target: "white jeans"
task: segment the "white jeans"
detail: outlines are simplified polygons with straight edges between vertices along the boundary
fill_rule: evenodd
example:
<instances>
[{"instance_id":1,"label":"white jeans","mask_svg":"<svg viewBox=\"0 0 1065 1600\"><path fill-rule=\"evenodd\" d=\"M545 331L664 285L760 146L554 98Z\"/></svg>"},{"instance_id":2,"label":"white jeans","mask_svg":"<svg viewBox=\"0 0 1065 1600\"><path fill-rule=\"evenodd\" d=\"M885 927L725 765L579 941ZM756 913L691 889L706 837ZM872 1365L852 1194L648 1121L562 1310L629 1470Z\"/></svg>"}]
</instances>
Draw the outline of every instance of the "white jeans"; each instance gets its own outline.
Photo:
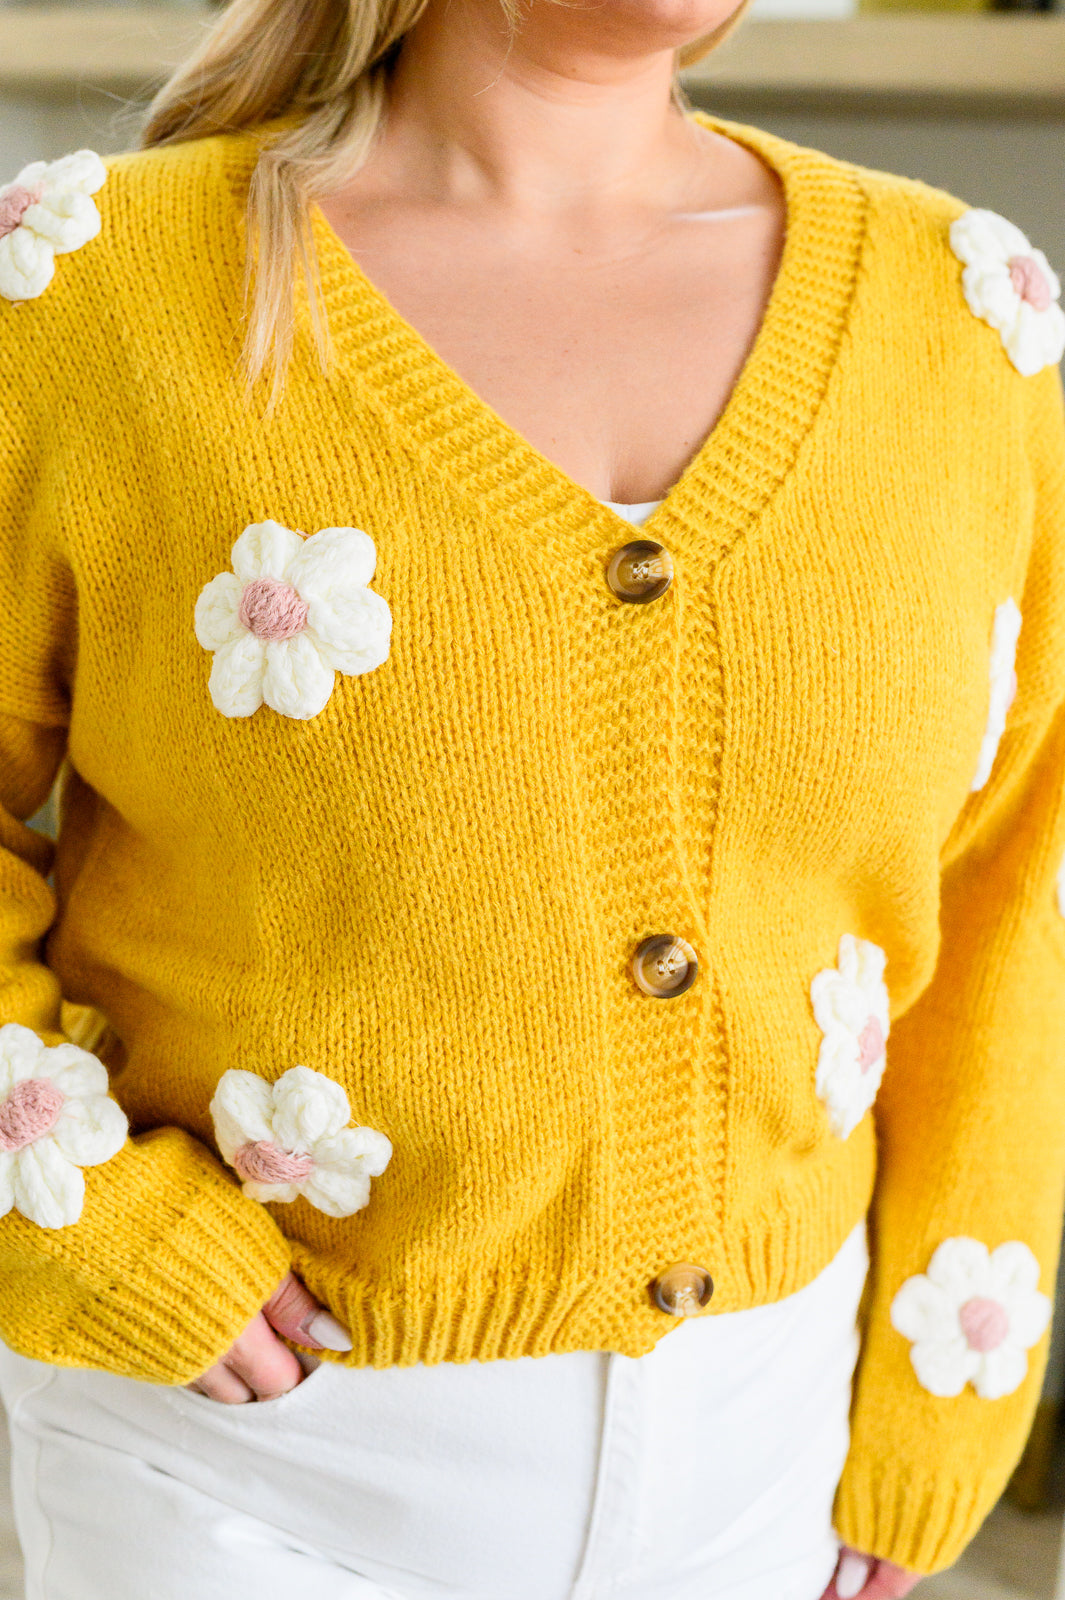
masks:
<instances>
[{"instance_id":1,"label":"white jeans","mask_svg":"<svg viewBox=\"0 0 1065 1600\"><path fill-rule=\"evenodd\" d=\"M855 1317L868 1263L864 1221L817 1279L781 1303L681 1322L644 1358L587 1351L515 1360L374 1370L319 1363L293 1391L274 1401L230 1407L189 1391L26 1360L0 1345L0 1388L10 1419L16 1521L27 1568L27 1600L524 1600L820 1600L839 1551L830 1509L848 1446L851 1379L858 1351Z\"/></svg>"}]
</instances>

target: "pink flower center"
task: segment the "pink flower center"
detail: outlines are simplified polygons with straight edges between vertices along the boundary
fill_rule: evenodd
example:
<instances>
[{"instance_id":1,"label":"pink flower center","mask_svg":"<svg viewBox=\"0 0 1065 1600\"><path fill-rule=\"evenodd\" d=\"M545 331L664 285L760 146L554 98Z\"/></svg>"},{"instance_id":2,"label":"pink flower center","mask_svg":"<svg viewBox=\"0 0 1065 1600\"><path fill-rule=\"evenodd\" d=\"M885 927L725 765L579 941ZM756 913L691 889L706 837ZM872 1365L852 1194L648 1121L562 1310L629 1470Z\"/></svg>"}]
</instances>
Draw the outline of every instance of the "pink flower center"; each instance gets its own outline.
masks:
<instances>
[{"instance_id":1,"label":"pink flower center","mask_svg":"<svg viewBox=\"0 0 1065 1600\"><path fill-rule=\"evenodd\" d=\"M315 1163L311 1155L302 1155L281 1149L269 1141L248 1142L238 1149L233 1159L234 1168L243 1179L265 1184L278 1185L305 1181L314 1170Z\"/></svg>"},{"instance_id":2,"label":"pink flower center","mask_svg":"<svg viewBox=\"0 0 1065 1600\"><path fill-rule=\"evenodd\" d=\"M16 1083L0 1107L0 1150L9 1152L19 1150L47 1133L54 1127L66 1097L49 1079L28 1079Z\"/></svg>"},{"instance_id":3,"label":"pink flower center","mask_svg":"<svg viewBox=\"0 0 1065 1600\"><path fill-rule=\"evenodd\" d=\"M966 1302L959 1310L959 1322L970 1348L982 1352L993 1350L1003 1342L1009 1332L1009 1319L1006 1311L1000 1303L989 1298L975 1297Z\"/></svg>"},{"instance_id":4,"label":"pink flower center","mask_svg":"<svg viewBox=\"0 0 1065 1600\"><path fill-rule=\"evenodd\" d=\"M859 1067L863 1074L880 1058L884 1049L884 1038L880 1023L875 1015L870 1015L858 1037L859 1055Z\"/></svg>"},{"instance_id":5,"label":"pink flower center","mask_svg":"<svg viewBox=\"0 0 1065 1600\"><path fill-rule=\"evenodd\" d=\"M1033 257L1018 255L1009 259L1008 265L1011 284L1017 294L1037 311L1042 312L1049 308L1052 298L1050 285L1044 273Z\"/></svg>"},{"instance_id":6,"label":"pink flower center","mask_svg":"<svg viewBox=\"0 0 1065 1600\"><path fill-rule=\"evenodd\" d=\"M239 619L242 625L262 640L270 642L282 641L294 636L306 626L308 606L293 587L273 578L265 577L250 582L244 587L239 608Z\"/></svg>"},{"instance_id":7,"label":"pink flower center","mask_svg":"<svg viewBox=\"0 0 1065 1600\"><path fill-rule=\"evenodd\" d=\"M12 232L21 224L22 216L29 206L38 202L42 192L40 188L31 190L17 184L12 184L0 192L0 237Z\"/></svg>"}]
</instances>

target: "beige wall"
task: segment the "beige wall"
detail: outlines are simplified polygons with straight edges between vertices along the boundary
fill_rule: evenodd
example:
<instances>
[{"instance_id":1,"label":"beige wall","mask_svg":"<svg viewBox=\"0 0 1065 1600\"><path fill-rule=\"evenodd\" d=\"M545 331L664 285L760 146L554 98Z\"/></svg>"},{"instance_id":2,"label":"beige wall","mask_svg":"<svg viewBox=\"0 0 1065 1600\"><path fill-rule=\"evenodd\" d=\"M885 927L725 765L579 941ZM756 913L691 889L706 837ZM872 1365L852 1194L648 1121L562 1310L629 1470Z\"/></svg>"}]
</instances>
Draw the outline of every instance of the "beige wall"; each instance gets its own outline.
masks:
<instances>
[{"instance_id":1,"label":"beige wall","mask_svg":"<svg viewBox=\"0 0 1065 1600\"><path fill-rule=\"evenodd\" d=\"M721 114L739 121L748 121L791 139L874 168L918 178L950 191L969 204L994 210L1014 220L1065 277L1065 120L914 115L900 117L883 114L780 111L731 103Z\"/></svg>"}]
</instances>

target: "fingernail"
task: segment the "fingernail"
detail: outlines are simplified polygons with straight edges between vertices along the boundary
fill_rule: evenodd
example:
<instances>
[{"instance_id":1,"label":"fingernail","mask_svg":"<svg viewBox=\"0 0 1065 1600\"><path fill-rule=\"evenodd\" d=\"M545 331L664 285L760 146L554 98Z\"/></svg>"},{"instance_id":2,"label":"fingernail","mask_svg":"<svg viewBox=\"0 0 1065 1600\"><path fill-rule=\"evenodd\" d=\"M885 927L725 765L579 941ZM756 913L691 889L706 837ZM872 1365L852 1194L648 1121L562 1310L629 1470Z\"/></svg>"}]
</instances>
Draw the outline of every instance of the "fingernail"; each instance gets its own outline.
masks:
<instances>
[{"instance_id":1,"label":"fingernail","mask_svg":"<svg viewBox=\"0 0 1065 1600\"><path fill-rule=\"evenodd\" d=\"M323 1310L316 1313L307 1325L306 1330L310 1337L323 1347L334 1351L343 1352L350 1351L353 1347L351 1338L345 1329L329 1312Z\"/></svg>"},{"instance_id":2,"label":"fingernail","mask_svg":"<svg viewBox=\"0 0 1065 1600\"><path fill-rule=\"evenodd\" d=\"M866 1558L848 1551L841 1559L835 1582L837 1593L841 1600L854 1600L866 1583L869 1575L870 1563Z\"/></svg>"}]
</instances>

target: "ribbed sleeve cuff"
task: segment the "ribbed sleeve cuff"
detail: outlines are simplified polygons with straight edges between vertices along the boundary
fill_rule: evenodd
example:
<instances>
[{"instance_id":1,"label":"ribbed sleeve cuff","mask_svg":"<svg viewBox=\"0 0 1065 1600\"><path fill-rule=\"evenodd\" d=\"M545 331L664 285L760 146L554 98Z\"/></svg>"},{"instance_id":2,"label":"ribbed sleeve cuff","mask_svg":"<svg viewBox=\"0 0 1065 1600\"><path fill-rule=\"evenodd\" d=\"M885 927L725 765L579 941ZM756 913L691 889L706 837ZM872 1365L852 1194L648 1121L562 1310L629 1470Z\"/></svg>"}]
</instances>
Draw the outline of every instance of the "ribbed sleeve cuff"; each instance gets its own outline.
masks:
<instances>
[{"instance_id":1,"label":"ribbed sleeve cuff","mask_svg":"<svg viewBox=\"0 0 1065 1600\"><path fill-rule=\"evenodd\" d=\"M837 1489L833 1518L834 1530L844 1543L865 1554L875 1556L926 1576L953 1566L999 1498L1003 1487L1001 1472L991 1479L974 1474L964 1479L943 1475L921 1481L905 1465L888 1465L874 1474L846 1466Z\"/></svg>"},{"instance_id":2,"label":"ribbed sleeve cuff","mask_svg":"<svg viewBox=\"0 0 1065 1600\"><path fill-rule=\"evenodd\" d=\"M268 1211L246 1196L208 1149L182 1130L167 1128L139 1137L111 1161L85 1171L86 1197L81 1220L65 1229L42 1229L13 1211L0 1223L0 1329L6 1342L21 1355L58 1365L92 1367L156 1384L184 1384L199 1376L220 1358L264 1304L290 1267L290 1247Z\"/></svg>"}]
</instances>

